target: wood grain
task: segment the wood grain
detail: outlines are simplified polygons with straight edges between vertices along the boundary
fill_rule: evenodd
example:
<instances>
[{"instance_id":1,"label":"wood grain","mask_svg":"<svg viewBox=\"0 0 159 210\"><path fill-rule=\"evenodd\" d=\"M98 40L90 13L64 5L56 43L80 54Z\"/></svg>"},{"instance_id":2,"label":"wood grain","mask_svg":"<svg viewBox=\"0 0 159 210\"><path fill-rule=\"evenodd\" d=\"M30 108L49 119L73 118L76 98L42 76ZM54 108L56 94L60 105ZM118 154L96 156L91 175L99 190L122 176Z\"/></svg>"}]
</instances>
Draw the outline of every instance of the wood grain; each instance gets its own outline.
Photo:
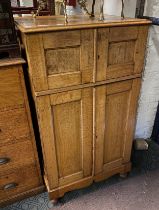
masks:
<instances>
[{"instance_id":1,"label":"wood grain","mask_svg":"<svg viewBox=\"0 0 159 210\"><path fill-rule=\"evenodd\" d=\"M96 81L99 81L106 80L106 72L108 64L108 57L109 53L108 55L109 39L109 33L110 29L109 28L105 29L107 28L101 28L103 29L98 29L97 32L97 38L96 42L97 48L97 68L96 77Z\"/></svg>"},{"instance_id":2,"label":"wood grain","mask_svg":"<svg viewBox=\"0 0 159 210\"><path fill-rule=\"evenodd\" d=\"M48 88L47 74L46 70L45 61L44 50L43 46L42 35L38 34L32 34L30 35L25 37L24 42L25 42L25 46L27 53L27 57L29 68L29 73L32 77L31 82L32 80L33 87L36 91L47 90Z\"/></svg>"},{"instance_id":3,"label":"wood grain","mask_svg":"<svg viewBox=\"0 0 159 210\"><path fill-rule=\"evenodd\" d=\"M58 175L57 160L56 156L55 139L53 130L52 111L50 104L50 97L48 96L45 96L37 98L36 103L38 118L38 122L40 130L41 143L42 145L43 155L45 167L45 173L48 178L48 182L50 189L52 189L58 187Z\"/></svg>"},{"instance_id":4,"label":"wood grain","mask_svg":"<svg viewBox=\"0 0 159 210\"><path fill-rule=\"evenodd\" d=\"M29 127L27 118L27 114L25 108L21 108L19 109L14 109L6 111L1 111L0 114L0 144L9 143L13 143L18 139L28 137L31 135Z\"/></svg>"},{"instance_id":5,"label":"wood grain","mask_svg":"<svg viewBox=\"0 0 159 210\"><path fill-rule=\"evenodd\" d=\"M77 101L69 102L62 104L57 105L53 107L53 117L54 121L55 137L56 151L58 164L58 168L59 178L65 177L72 174L82 171L82 142L81 140L82 136L81 129L82 131L81 118L81 104L80 106L81 101L79 100Z\"/></svg>"},{"instance_id":6,"label":"wood grain","mask_svg":"<svg viewBox=\"0 0 159 210\"><path fill-rule=\"evenodd\" d=\"M0 77L1 81L0 88L0 94L1 98L0 103L0 158L7 158L8 162L0 165L0 205L4 204L6 200L7 203L13 201L16 197L19 199L24 198L24 194L29 195L29 190L32 194L34 192L38 192L37 188L39 189L43 186L38 158L36 144L34 135L32 122L28 100L26 90L23 74L23 72L21 64L24 63L21 59L13 59L1 60L0 69ZM7 184L13 183L11 182L15 182L18 184L15 189L5 190L2 188ZM4 66L2 65L4 61Z\"/></svg>"},{"instance_id":7,"label":"wood grain","mask_svg":"<svg viewBox=\"0 0 159 210\"><path fill-rule=\"evenodd\" d=\"M0 158L8 158L9 160L9 162L5 164L1 165L0 166L0 174L4 174L4 171L13 169L18 167L22 167L29 164L35 163L34 152L31 141L27 141L29 140L25 141L27 142L21 141L19 143L2 146L0 148Z\"/></svg>"},{"instance_id":8,"label":"wood grain","mask_svg":"<svg viewBox=\"0 0 159 210\"><path fill-rule=\"evenodd\" d=\"M6 107L16 107L24 104L24 100L21 87L20 85L19 74L17 70L17 66L1 66L0 69L0 105L0 109L2 109Z\"/></svg>"},{"instance_id":9,"label":"wood grain","mask_svg":"<svg viewBox=\"0 0 159 210\"><path fill-rule=\"evenodd\" d=\"M65 31L49 33L44 33L43 35L44 49L50 49L63 48L71 46L78 46L80 45L80 41L81 37L80 30L75 30L77 31Z\"/></svg>"},{"instance_id":10,"label":"wood grain","mask_svg":"<svg viewBox=\"0 0 159 210\"><path fill-rule=\"evenodd\" d=\"M116 42L131 40L136 40L138 35L138 27L136 26L132 26L128 27L116 27L116 28L114 27L110 28L110 36L109 41L112 42Z\"/></svg>"},{"instance_id":11,"label":"wood grain","mask_svg":"<svg viewBox=\"0 0 159 210\"><path fill-rule=\"evenodd\" d=\"M46 173L50 189L54 189L56 184L57 187L63 185L65 185L78 180L92 175L92 155L92 148L93 140L92 142L93 116L93 92L92 88L87 88L85 89L72 91L50 95L50 103L48 96L38 98L38 103L40 102L41 109L39 111L40 122L40 126L47 128L46 130L42 129L41 132L41 136L45 141L43 144L43 150L49 149L51 151L44 154L46 168L48 164L48 167ZM54 171L57 170L56 175L53 180L51 174L56 172L52 172L49 164L54 167ZM46 137L50 133L51 136L47 138L49 143L46 142ZM51 187L50 180L55 182ZM51 124L48 124L48 120L50 117ZM52 161L56 161L54 165L52 165ZM46 100L48 100L47 105L49 107L46 107ZM52 142L54 138L54 144L53 146ZM43 111L45 113L42 117ZM54 147L54 154L52 148ZM43 123L46 122L46 125Z\"/></svg>"},{"instance_id":12,"label":"wood grain","mask_svg":"<svg viewBox=\"0 0 159 210\"><path fill-rule=\"evenodd\" d=\"M122 27L106 28L98 29L97 36L98 37L96 42L97 46L97 73L96 81L100 81L115 78L121 77L138 73L141 73L144 60L144 55L147 32L148 26L133 26L131 27ZM139 45L140 42L140 47Z\"/></svg>"},{"instance_id":13,"label":"wood grain","mask_svg":"<svg viewBox=\"0 0 159 210\"><path fill-rule=\"evenodd\" d=\"M133 136L129 137L125 135L127 130L127 124L129 124L130 117L129 112L129 108L134 106L130 101L134 99L132 99L136 94L136 89L133 85L133 79L128 81L121 82L100 86L96 88L96 134L95 132L96 138L95 169L95 174L102 174L100 173L106 174L114 168L119 167L126 162L123 155L124 151L127 151L127 142L132 142ZM131 129L134 130L134 125L131 124ZM135 115L131 118L135 119ZM131 159L127 159L127 163L128 161ZM133 90L133 95L131 94ZM130 149L129 153L130 155ZM130 144L129 147L130 148Z\"/></svg>"},{"instance_id":14,"label":"wood grain","mask_svg":"<svg viewBox=\"0 0 159 210\"><path fill-rule=\"evenodd\" d=\"M65 24L64 17L65 16L50 16L36 17L38 18L34 19L31 17L15 18L16 24L19 29L24 33L34 33L38 32L55 31L63 31L81 29L111 27L113 28L114 26L118 27L123 26L146 25L150 25L152 22L148 20L142 19L125 18L123 21L122 17L105 15L105 20L103 21L99 21L99 18L90 18L87 16L80 15L78 16L71 16L70 15L68 24Z\"/></svg>"},{"instance_id":15,"label":"wood grain","mask_svg":"<svg viewBox=\"0 0 159 210\"><path fill-rule=\"evenodd\" d=\"M147 40L148 30L149 28L146 26L141 26L139 29L138 38L136 42L135 50L134 55L135 63L134 72L137 73L141 73L143 69L144 59L145 52Z\"/></svg>"},{"instance_id":16,"label":"wood grain","mask_svg":"<svg viewBox=\"0 0 159 210\"><path fill-rule=\"evenodd\" d=\"M80 64L79 60L80 54L80 48L78 47L71 48L73 47L69 48L60 49L52 50L47 50L46 53L46 65L48 73L48 75L58 74L63 73L75 72L80 71Z\"/></svg>"},{"instance_id":17,"label":"wood grain","mask_svg":"<svg viewBox=\"0 0 159 210\"><path fill-rule=\"evenodd\" d=\"M35 166L31 165L27 167L27 171L26 168L22 168L15 170L11 172L9 172L2 176L0 176L0 196L1 200L5 199L9 197L13 196L26 191L29 190L30 190L39 186L39 180L37 171ZM16 183L17 185L17 187L13 189L8 190L4 190L4 186L10 183Z\"/></svg>"},{"instance_id":18,"label":"wood grain","mask_svg":"<svg viewBox=\"0 0 159 210\"><path fill-rule=\"evenodd\" d=\"M100 23L97 19L90 19L84 16L80 17L74 16L69 19L69 23L65 26L63 17L39 17L33 21L29 18L17 19L17 25L22 33L24 45L27 51L29 66L29 74L36 107L43 151L45 174L45 182L51 199L56 199L64 195L65 192L83 187L91 184L93 180L98 181L105 179L117 173L128 173L131 169L130 156L131 152L136 113L136 109L144 57L145 44L147 35L147 28L151 21L134 19L123 19L107 15L107 19Z\"/></svg>"}]
</instances>

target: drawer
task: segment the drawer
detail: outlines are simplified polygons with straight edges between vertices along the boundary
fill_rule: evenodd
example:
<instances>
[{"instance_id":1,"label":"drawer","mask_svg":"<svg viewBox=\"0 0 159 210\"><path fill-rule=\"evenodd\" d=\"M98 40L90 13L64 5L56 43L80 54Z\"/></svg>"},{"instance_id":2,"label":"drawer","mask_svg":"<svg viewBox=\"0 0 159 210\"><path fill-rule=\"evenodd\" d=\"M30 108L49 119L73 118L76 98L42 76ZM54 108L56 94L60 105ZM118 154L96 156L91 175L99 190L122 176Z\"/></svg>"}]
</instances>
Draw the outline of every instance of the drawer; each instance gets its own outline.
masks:
<instances>
[{"instance_id":1,"label":"drawer","mask_svg":"<svg viewBox=\"0 0 159 210\"><path fill-rule=\"evenodd\" d=\"M19 70L18 70L17 66L11 66L9 67L0 67L0 109L7 107L14 107L20 105L24 103L23 95L20 78L19 74Z\"/></svg>"},{"instance_id":2,"label":"drawer","mask_svg":"<svg viewBox=\"0 0 159 210\"><path fill-rule=\"evenodd\" d=\"M5 111L0 111L0 144L5 144L9 142L13 142L17 139L24 138L30 136L30 130L29 128L27 114L25 108L19 108L21 109L16 109Z\"/></svg>"},{"instance_id":3,"label":"drawer","mask_svg":"<svg viewBox=\"0 0 159 210\"><path fill-rule=\"evenodd\" d=\"M22 193L40 186L40 179L36 169L35 166L29 166L21 168L20 168L7 174L3 176L0 176L0 200L6 199L7 197L16 196L20 193Z\"/></svg>"},{"instance_id":4,"label":"drawer","mask_svg":"<svg viewBox=\"0 0 159 210\"><path fill-rule=\"evenodd\" d=\"M7 146L1 146L0 149L0 174L4 172L5 170L9 170L13 168L16 168L21 166L30 164L35 162L34 152L33 150L33 146L31 141L27 140L28 141L22 141L18 143L6 145Z\"/></svg>"},{"instance_id":5,"label":"drawer","mask_svg":"<svg viewBox=\"0 0 159 210\"><path fill-rule=\"evenodd\" d=\"M127 27L123 27L103 28L97 30L97 66L96 81L100 81L110 79L122 77L135 74L141 73L143 69L144 57L145 50L148 30L148 26L131 26Z\"/></svg>"},{"instance_id":6,"label":"drawer","mask_svg":"<svg viewBox=\"0 0 159 210\"><path fill-rule=\"evenodd\" d=\"M94 56L94 31L90 29L90 30L61 31L59 32L48 32L38 36L34 34L30 36L27 45L27 49L29 60L29 69L35 91L39 91L70 86L93 82ZM34 49L32 46L34 42Z\"/></svg>"}]
</instances>

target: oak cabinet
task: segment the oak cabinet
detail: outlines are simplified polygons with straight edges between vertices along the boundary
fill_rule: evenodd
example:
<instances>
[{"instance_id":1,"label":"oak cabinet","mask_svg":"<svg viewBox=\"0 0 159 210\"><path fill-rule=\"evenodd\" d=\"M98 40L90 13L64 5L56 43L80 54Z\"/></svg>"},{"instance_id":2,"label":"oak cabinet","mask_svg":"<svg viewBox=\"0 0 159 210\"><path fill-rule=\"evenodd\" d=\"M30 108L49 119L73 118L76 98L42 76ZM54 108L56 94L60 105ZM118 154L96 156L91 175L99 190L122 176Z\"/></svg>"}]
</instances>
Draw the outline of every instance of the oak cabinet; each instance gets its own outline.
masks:
<instances>
[{"instance_id":1,"label":"oak cabinet","mask_svg":"<svg viewBox=\"0 0 159 210\"><path fill-rule=\"evenodd\" d=\"M148 28L149 21L145 20L131 19L121 20L109 17L103 22L85 17L70 17L70 21L66 26L61 20L56 17L37 17L36 20L28 19L17 19L16 23L21 33L22 38L26 51L29 67L28 71L37 114L43 152L44 164L44 175L45 183L51 199L56 199L62 196L69 191L90 185L94 181L99 181L109 177L115 174L123 174L131 171L131 165L130 158L135 125L136 111L142 73Z\"/></svg>"}]
</instances>

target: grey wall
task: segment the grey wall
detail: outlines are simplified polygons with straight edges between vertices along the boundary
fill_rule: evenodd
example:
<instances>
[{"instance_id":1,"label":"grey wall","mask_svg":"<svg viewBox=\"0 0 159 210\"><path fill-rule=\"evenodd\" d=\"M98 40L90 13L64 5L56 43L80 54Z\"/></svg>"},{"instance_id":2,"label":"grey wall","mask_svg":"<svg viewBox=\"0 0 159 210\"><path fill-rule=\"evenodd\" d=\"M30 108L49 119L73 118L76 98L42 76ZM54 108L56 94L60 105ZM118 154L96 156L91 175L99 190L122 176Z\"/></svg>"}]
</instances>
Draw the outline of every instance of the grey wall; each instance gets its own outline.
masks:
<instances>
[{"instance_id":1,"label":"grey wall","mask_svg":"<svg viewBox=\"0 0 159 210\"><path fill-rule=\"evenodd\" d=\"M139 102L138 116L137 118L136 135L138 137L143 137L147 138L151 136L152 128L153 128L154 120L156 114L157 106L159 99L159 26L151 26L150 31L147 48L147 56L145 62L145 69L144 73L142 86L140 99ZM159 15L159 0L148 0L146 1L145 10L145 15L150 16L158 17Z\"/></svg>"}]
</instances>

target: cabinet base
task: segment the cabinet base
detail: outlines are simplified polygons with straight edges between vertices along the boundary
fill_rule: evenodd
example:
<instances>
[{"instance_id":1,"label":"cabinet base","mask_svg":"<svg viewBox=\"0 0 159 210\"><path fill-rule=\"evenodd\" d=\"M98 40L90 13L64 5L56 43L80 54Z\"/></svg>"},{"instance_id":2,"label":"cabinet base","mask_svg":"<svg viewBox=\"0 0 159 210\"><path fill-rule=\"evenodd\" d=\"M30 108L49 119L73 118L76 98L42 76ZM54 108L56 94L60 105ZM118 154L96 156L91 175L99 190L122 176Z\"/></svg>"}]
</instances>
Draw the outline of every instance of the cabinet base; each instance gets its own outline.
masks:
<instances>
[{"instance_id":1,"label":"cabinet base","mask_svg":"<svg viewBox=\"0 0 159 210\"><path fill-rule=\"evenodd\" d=\"M59 200L57 199L63 197L65 193L70 191L86 187L92 184L93 182L93 177L89 177L87 178L86 178L82 180L75 182L74 183L63 186L60 187L53 190L50 190L47 184L47 181L45 182L47 186L47 188L49 195L50 200L54 202L55 200Z\"/></svg>"},{"instance_id":2,"label":"cabinet base","mask_svg":"<svg viewBox=\"0 0 159 210\"><path fill-rule=\"evenodd\" d=\"M94 180L96 182L102 181L112 176L117 174L124 175L131 171L131 164L129 161L129 163L121 165L120 167L117 167L111 170L102 172L102 173L95 175Z\"/></svg>"},{"instance_id":3,"label":"cabinet base","mask_svg":"<svg viewBox=\"0 0 159 210\"><path fill-rule=\"evenodd\" d=\"M70 191L86 187L92 184L94 182L92 181L98 182L106 179L116 174L124 175L131 171L131 163L128 163L113 169L106 172L104 172L95 176L96 177L89 177L79 181L75 182L74 183L63 186L60 187L53 190L50 190L46 177L45 178L45 184L46 184L50 199L53 203L54 204L56 204L58 202L58 198L59 198L63 197L65 193Z\"/></svg>"}]
</instances>

